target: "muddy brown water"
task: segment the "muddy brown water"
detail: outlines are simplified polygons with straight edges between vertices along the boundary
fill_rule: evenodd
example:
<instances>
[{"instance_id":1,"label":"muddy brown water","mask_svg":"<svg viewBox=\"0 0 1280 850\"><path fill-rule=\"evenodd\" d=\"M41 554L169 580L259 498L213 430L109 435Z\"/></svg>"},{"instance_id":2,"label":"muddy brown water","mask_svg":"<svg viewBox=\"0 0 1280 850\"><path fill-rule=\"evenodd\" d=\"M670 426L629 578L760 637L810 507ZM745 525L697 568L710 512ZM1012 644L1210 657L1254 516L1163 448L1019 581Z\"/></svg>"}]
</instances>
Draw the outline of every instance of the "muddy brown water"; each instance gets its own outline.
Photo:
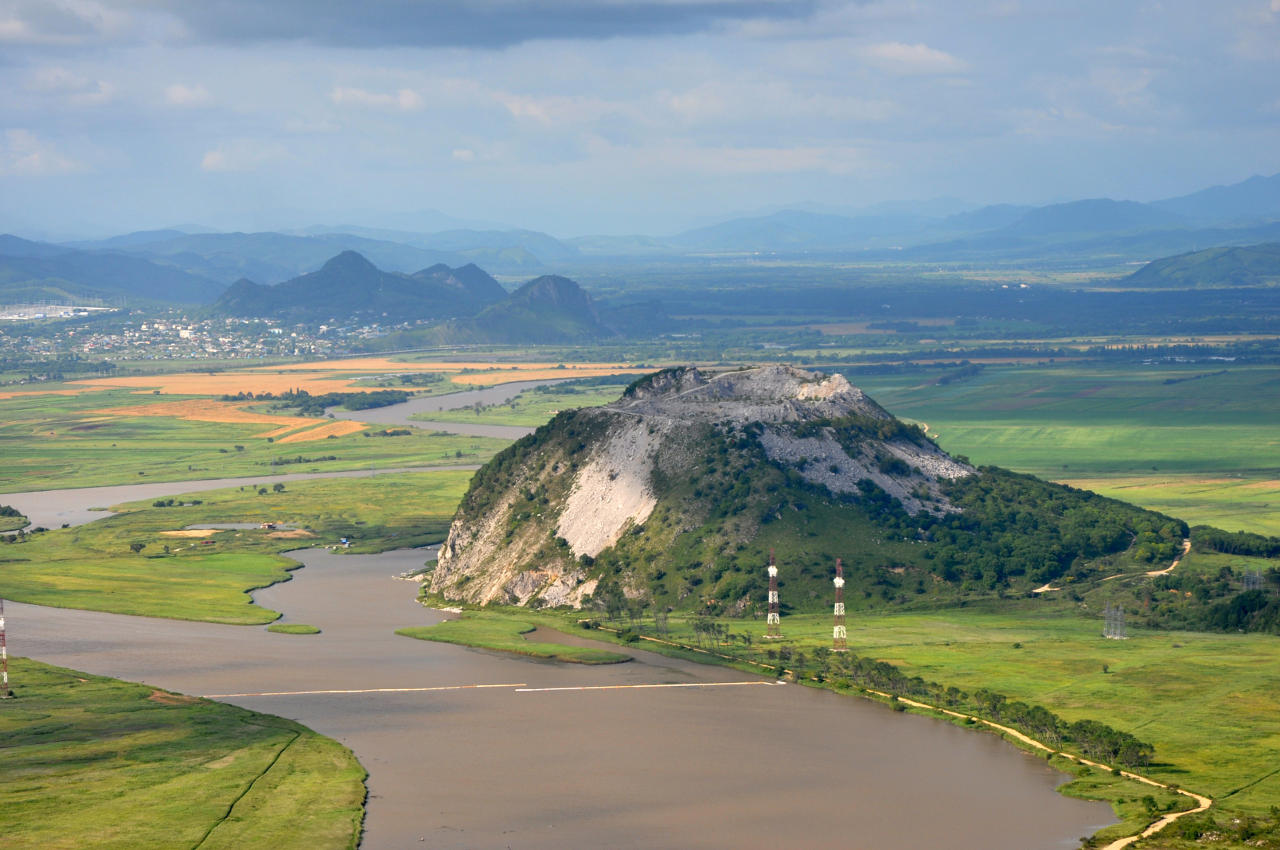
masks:
<instances>
[{"instance_id":1,"label":"muddy brown water","mask_svg":"<svg viewBox=\"0 0 1280 850\"><path fill-rule=\"evenodd\" d=\"M396 637L393 628L433 623L442 616L415 603L416 585L392 577L421 565L429 554L422 550L353 557L316 549L294 554L307 565L292 580L255 593L258 602L324 630L314 637L273 634L259 628L184 622L9 604L9 651L60 665L199 695L313 691L360 692L217 697L246 707L295 719L350 746L370 773L364 848L696 848L807 847L1026 850L1068 847L1114 819L1108 806L1066 798L1053 790L1065 777L995 737L857 699L635 651L631 663L598 667L531 661L489 652ZM626 686L752 682L709 687L639 688Z\"/></svg>"}]
</instances>

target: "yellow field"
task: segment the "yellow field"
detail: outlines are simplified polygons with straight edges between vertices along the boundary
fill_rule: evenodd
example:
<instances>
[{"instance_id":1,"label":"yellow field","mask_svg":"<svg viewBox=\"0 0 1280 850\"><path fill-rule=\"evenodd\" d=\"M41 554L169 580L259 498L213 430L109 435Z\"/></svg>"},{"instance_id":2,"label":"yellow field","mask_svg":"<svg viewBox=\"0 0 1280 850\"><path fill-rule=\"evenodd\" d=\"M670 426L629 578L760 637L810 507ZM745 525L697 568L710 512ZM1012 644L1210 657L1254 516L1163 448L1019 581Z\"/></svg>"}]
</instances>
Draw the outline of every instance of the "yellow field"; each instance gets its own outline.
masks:
<instances>
[{"instance_id":1,"label":"yellow field","mask_svg":"<svg viewBox=\"0 0 1280 850\"><path fill-rule=\"evenodd\" d=\"M139 393L158 391L163 394L221 396L246 392L258 395L269 393L277 395L303 389L314 396L334 392L370 392L379 388L354 384L356 377L417 372L436 372L449 374L458 384L486 386L513 381L587 377L627 372L637 373L647 371L624 364L596 363L565 365L550 363L439 362L402 362L384 358L355 358L262 367L251 367L244 370L212 373L189 372L165 375L92 378L69 382L85 388L15 393L20 394L75 394L92 390L115 388L131 389Z\"/></svg>"},{"instance_id":2,"label":"yellow field","mask_svg":"<svg viewBox=\"0 0 1280 850\"><path fill-rule=\"evenodd\" d=\"M387 358L369 357L321 361L252 368L246 372L263 371L292 372L304 371L390 373L419 372L440 372L453 373L465 370L493 370L518 371L554 369L561 365L556 363L533 363L438 361L398 361ZM559 371L604 370L629 370L629 364L607 363L586 363L582 364L567 364Z\"/></svg>"},{"instance_id":3,"label":"yellow field","mask_svg":"<svg viewBox=\"0 0 1280 850\"><path fill-rule=\"evenodd\" d=\"M180 529L159 532L160 536L176 538L198 538L207 537L218 533L222 529Z\"/></svg>"},{"instance_id":4,"label":"yellow field","mask_svg":"<svg viewBox=\"0 0 1280 850\"><path fill-rule=\"evenodd\" d=\"M167 416L192 421L274 425L279 427L253 436L273 439L279 442L300 442L323 439L330 435L341 436L361 431L367 426L363 423L351 421L332 421L327 419L264 414L243 409L243 403L219 401L208 399L189 399L180 401L104 409L88 412L118 417L129 416Z\"/></svg>"},{"instance_id":5,"label":"yellow field","mask_svg":"<svg viewBox=\"0 0 1280 850\"><path fill-rule=\"evenodd\" d=\"M349 377L290 375L272 375L253 372L224 372L215 374L183 373L168 375L83 379L72 383L87 385L85 389L132 388L140 394L157 390L165 394L188 395L233 395L242 392L282 394L296 389L317 395L333 392L359 392L370 391L377 388L353 386Z\"/></svg>"},{"instance_id":6,"label":"yellow field","mask_svg":"<svg viewBox=\"0 0 1280 850\"><path fill-rule=\"evenodd\" d=\"M636 369L629 367L600 367L580 366L566 369L555 368L508 370L489 372L460 374L452 376L453 383L480 386L489 386L516 381L539 380L563 378L567 379L591 377L624 373L642 374L653 370L647 369Z\"/></svg>"},{"instance_id":7,"label":"yellow field","mask_svg":"<svg viewBox=\"0 0 1280 850\"><path fill-rule=\"evenodd\" d=\"M340 437L364 430L367 426L363 423L352 421L340 420L342 421L333 421L319 427L291 434L275 440L276 443L287 443L300 442L324 439L331 435Z\"/></svg>"}]
</instances>

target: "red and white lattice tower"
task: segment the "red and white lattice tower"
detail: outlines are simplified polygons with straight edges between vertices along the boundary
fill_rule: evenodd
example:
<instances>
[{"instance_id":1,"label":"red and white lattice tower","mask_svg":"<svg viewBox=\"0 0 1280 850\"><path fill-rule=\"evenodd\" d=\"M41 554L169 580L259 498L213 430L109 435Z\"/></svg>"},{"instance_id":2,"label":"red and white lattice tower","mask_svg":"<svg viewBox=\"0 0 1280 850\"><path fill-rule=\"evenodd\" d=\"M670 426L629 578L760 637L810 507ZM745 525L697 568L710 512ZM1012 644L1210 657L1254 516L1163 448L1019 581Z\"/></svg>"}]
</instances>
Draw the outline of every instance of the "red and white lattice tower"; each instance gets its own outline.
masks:
<instances>
[{"instance_id":1,"label":"red and white lattice tower","mask_svg":"<svg viewBox=\"0 0 1280 850\"><path fill-rule=\"evenodd\" d=\"M0 597L0 680L0 700L12 696L9 685L7 650L5 631L4 602Z\"/></svg>"},{"instance_id":2,"label":"red and white lattice tower","mask_svg":"<svg viewBox=\"0 0 1280 850\"><path fill-rule=\"evenodd\" d=\"M836 567L836 575L834 579L835 595L833 625L833 640L832 651L837 652L847 652L847 635L843 589L844 583L842 563L842 559L837 558Z\"/></svg>"},{"instance_id":3,"label":"red and white lattice tower","mask_svg":"<svg viewBox=\"0 0 1280 850\"><path fill-rule=\"evenodd\" d=\"M767 625L765 638L773 639L780 638L780 614L777 577L778 570L775 564L774 551L771 549L767 570L769 579Z\"/></svg>"}]
</instances>

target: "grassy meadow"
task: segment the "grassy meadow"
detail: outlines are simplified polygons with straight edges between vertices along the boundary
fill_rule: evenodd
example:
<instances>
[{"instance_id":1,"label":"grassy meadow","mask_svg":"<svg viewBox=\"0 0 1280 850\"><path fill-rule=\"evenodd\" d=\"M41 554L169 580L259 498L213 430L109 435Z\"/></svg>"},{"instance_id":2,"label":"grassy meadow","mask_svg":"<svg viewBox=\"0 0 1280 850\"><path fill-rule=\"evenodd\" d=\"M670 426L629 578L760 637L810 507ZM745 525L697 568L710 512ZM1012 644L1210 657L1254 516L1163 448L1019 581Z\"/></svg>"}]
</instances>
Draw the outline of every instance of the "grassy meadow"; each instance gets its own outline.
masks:
<instances>
[{"instance_id":1,"label":"grassy meadow","mask_svg":"<svg viewBox=\"0 0 1280 850\"><path fill-rule=\"evenodd\" d=\"M261 423L190 421L171 416L117 415L102 411L146 405L167 405L182 400L169 396L136 395L121 389L72 395L35 395L0 398L0 450L7 461L0 471L0 492L7 492L222 477L265 476L282 472L324 472L365 468L482 463L506 445L505 441L413 430L408 435L378 436L381 427L344 435L286 443L267 436L282 426ZM316 421L295 417L278 417L286 422L296 419L299 429Z\"/></svg>"},{"instance_id":2,"label":"grassy meadow","mask_svg":"<svg viewBox=\"0 0 1280 850\"><path fill-rule=\"evenodd\" d=\"M624 662L631 660L629 656L597 648L572 646L555 643L529 641L522 636L537 629L536 624L485 611L468 611L461 618L423 627L409 627L396 630L396 634L417 639L498 651L539 659L592 665Z\"/></svg>"},{"instance_id":3,"label":"grassy meadow","mask_svg":"<svg viewBox=\"0 0 1280 850\"><path fill-rule=\"evenodd\" d=\"M938 381L954 369L922 370L889 375L856 375L851 379L892 412L925 424L945 450L968 456L974 463L995 465L1086 488L1175 516L1188 522L1268 534L1280 534L1280 430L1274 426L1280 415L1280 367L1205 363L1107 366L1066 364L1029 367L989 366L976 375L946 383Z\"/></svg>"},{"instance_id":4,"label":"grassy meadow","mask_svg":"<svg viewBox=\"0 0 1280 850\"><path fill-rule=\"evenodd\" d=\"M525 390L506 404L484 406L479 411L472 408L417 414L413 418L436 421L461 422L537 427L545 423L562 410L603 405L617 400L628 384L622 382L608 385L558 389L553 387L543 391Z\"/></svg>"},{"instance_id":5,"label":"grassy meadow","mask_svg":"<svg viewBox=\"0 0 1280 850\"><path fill-rule=\"evenodd\" d=\"M16 699L0 702L0 726L4 767L0 772L0 805L4 811L4 846L13 850L51 850L87 847L138 850L179 846L209 848L273 847L282 850L340 850L357 847L363 815L365 772L348 749L296 723L229 705L157 690L149 686L80 673L16 657L11 662Z\"/></svg>"},{"instance_id":6,"label":"grassy meadow","mask_svg":"<svg viewBox=\"0 0 1280 850\"><path fill-rule=\"evenodd\" d=\"M248 591L286 579L296 564L277 553L302 546L336 544L341 536L352 540L351 552L370 552L442 541L455 507L470 480L470 471L417 472L356 479L322 479L289 483L282 492L247 487L188 494L183 505L156 508L151 501L118 506L124 512L78 527L46 531L0 549L0 597L29 603L148 616L242 624L272 623L279 614L253 604ZM233 522L270 522L290 528L187 532L187 526Z\"/></svg>"}]
</instances>

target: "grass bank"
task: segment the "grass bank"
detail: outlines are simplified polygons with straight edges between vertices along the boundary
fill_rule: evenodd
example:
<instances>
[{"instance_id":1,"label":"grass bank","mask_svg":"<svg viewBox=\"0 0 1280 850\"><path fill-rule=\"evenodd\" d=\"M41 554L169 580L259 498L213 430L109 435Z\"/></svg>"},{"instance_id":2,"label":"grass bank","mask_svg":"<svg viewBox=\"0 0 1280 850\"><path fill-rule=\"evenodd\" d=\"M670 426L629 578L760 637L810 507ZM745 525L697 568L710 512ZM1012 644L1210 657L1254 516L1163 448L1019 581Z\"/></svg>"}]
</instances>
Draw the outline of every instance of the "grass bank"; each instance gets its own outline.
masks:
<instances>
[{"instance_id":1,"label":"grass bank","mask_svg":"<svg viewBox=\"0 0 1280 850\"><path fill-rule=\"evenodd\" d=\"M73 528L52 530L0 548L0 595L20 602L126 614L241 624L261 624L275 621L277 613L253 604L249 591L287 579L297 564L278 553L314 544L332 545L344 536L352 542L350 552L374 552L440 542L471 475L467 470L389 475L370 479L323 479L290 483L280 492L247 487L188 494L161 508L149 501L117 506L123 513ZM267 522L290 527L189 531L188 526Z\"/></svg>"},{"instance_id":2,"label":"grass bank","mask_svg":"<svg viewBox=\"0 0 1280 850\"><path fill-rule=\"evenodd\" d=\"M531 641L522 637L538 628L535 623L512 618L510 615L484 611L469 611L459 619L446 621L430 626L397 629L396 634L412 638L505 652L540 659L592 665L620 663L632 660L629 656L601 649Z\"/></svg>"},{"instance_id":3,"label":"grass bank","mask_svg":"<svg viewBox=\"0 0 1280 850\"><path fill-rule=\"evenodd\" d=\"M259 847L338 850L356 847L363 817L365 772L348 749L294 722L229 705L156 690L148 686L84 674L16 657L11 666L16 699L0 702L0 736L4 741L4 770L0 772L0 806L4 811L4 846L13 850L95 847L128 850L175 847L226 848Z\"/></svg>"}]
</instances>

